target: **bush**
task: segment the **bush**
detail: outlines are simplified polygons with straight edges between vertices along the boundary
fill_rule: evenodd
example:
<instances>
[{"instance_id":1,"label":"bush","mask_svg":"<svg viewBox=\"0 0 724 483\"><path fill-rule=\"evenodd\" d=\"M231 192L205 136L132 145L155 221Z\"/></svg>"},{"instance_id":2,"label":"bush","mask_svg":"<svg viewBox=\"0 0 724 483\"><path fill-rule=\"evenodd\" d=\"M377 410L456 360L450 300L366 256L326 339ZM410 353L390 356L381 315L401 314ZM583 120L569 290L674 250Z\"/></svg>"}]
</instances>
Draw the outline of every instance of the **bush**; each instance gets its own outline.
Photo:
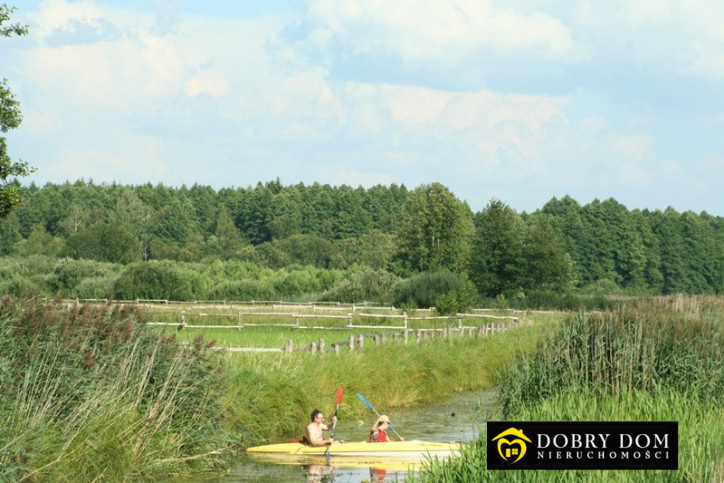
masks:
<instances>
[{"instance_id":1,"label":"bush","mask_svg":"<svg viewBox=\"0 0 724 483\"><path fill-rule=\"evenodd\" d=\"M365 301L374 301L381 302L386 299L390 299L392 288L399 279L394 275L382 270L374 270L367 268L349 273L348 276L339 280L329 289L324 292L321 296L321 300L335 301L347 303L351 303Z\"/></svg>"},{"instance_id":2,"label":"bush","mask_svg":"<svg viewBox=\"0 0 724 483\"><path fill-rule=\"evenodd\" d=\"M442 315L453 315L459 313L463 313L468 311L476 305L477 299L477 294L474 286L471 281L466 281L466 285L461 288L449 291L440 295L436 299L435 306L438 313Z\"/></svg>"},{"instance_id":3,"label":"bush","mask_svg":"<svg viewBox=\"0 0 724 483\"><path fill-rule=\"evenodd\" d=\"M119 276L118 274L109 274L107 275L87 278L81 281L72 292L69 292L68 296L82 299L102 299L113 298L114 294L114 285Z\"/></svg>"},{"instance_id":4,"label":"bush","mask_svg":"<svg viewBox=\"0 0 724 483\"><path fill-rule=\"evenodd\" d=\"M208 298L212 300L220 300L243 301L259 300L266 301L274 299L276 294L272 285L268 282L253 280L236 280L230 281L222 282L212 287L208 293Z\"/></svg>"},{"instance_id":5,"label":"bush","mask_svg":"<svg viewBox=\"0 0 724 483\"><path fill-rule=\"evenodd\" d=\"M26 293L40 292L41 288L40 284L28 278L20 275L13 275L6 279L0 280L0 295L3 294L7 295L20 296Z\"/></svg>"},{"instance_id":6,"label":"bush","mask_svg":"<svg viewBox=\"0 0 724 483\"><path fill-rule=\"evenodd\" d=\"M415 306L421 308L434 307L438 299L441 295L456 291L469 291L468 281L460 275L454 273L446 270L432 272L423 272L412 277L402 284L396 297L393 303L396 306Z\"/></svg>"},{"instance_id":7,"label":"bush","mask_svg":"<svg viewBox=\"0 0 724 483\"><path fill-rule=\"evenodd\" d=\"M182 270L176 263L164 261L150 261L128 265L125 270L114 283L113 293L116 298L121 300L148 299L177 300L177 301L192 300L196 298L193 288L192 279L199 279L199 274L190 270Z\"/></svg>"},{"instance_id":8,"label":"bush","mask_svg":"<svg viewBox=\"0 0 724 483\"><path fill-rule=\"evenodd\" d=\"M49 285L53 292L61 291L68 296L74 296L76 287L80 283L85 279L96 277L103 277L117 272L118 268L115 264L105 263L89 260L76 260L67 258L62 259L57 262L49 279ZM110 294L107 292L102 299Z\"/></svg>"}]
</instances>

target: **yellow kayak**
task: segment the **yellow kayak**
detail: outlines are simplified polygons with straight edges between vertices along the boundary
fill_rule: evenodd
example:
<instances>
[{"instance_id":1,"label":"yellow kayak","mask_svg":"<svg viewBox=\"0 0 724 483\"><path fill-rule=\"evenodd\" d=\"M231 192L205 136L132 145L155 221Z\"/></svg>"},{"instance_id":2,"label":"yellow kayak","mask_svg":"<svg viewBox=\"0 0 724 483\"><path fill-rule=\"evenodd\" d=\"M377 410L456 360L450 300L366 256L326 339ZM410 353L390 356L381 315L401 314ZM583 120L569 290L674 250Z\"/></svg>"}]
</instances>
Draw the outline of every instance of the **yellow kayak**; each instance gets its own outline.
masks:
<instances>
[{"instance_id":1,"label":"yellow kayak","mask_svg":"<svg viewBox=\"0 0 724 483\"><path fill-rule=\"evenodd\" d=\"M317 455L326 456L329 449L329 456L337 456L352 457L369 456L391 458L421 458L426 456L442 458L458 454L462 445L458 443L442 443L413 440L411 441L392 441L379 443L361 442L347 442L315 447L299 443L287 443L266 445L248 448L246 453L257 454L271 454L309 456Z\"/></svg>"}]
</instances>

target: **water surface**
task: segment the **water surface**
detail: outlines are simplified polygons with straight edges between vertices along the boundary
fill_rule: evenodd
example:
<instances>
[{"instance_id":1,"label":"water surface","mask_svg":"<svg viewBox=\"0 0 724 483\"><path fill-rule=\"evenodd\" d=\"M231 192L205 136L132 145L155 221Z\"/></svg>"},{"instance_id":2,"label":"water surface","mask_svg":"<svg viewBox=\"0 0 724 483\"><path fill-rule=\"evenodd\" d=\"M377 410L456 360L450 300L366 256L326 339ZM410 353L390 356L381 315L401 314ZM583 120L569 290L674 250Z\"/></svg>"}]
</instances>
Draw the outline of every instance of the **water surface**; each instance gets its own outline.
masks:
<instances>
[{"instance_id":1,"label":"water surface","mask_svg":"<svg viewBox=\"0 0 724 483\"><path fill-rule=\"evenodd\" d=\"M223 479L224 483L241 482L329 482L346 483L403 481L410 470L415 472L419 465L397 462L393 460L361 461L351 461L339 458L310 457L285 464L261 460L244 454L233 474ZM389 415L397 432L407 440L420 440L440 442L468 442L478 438L485 425L485 415L495 411L495 391L464 393L428 406L392 410ZM347 441L362 441L367 439L369 428L378 417L369 410L362 421L345 419L342 413L335 432L335 437ZM394 432L389 431L390 439L398 439Z\"/></svg>"}]
</instances>

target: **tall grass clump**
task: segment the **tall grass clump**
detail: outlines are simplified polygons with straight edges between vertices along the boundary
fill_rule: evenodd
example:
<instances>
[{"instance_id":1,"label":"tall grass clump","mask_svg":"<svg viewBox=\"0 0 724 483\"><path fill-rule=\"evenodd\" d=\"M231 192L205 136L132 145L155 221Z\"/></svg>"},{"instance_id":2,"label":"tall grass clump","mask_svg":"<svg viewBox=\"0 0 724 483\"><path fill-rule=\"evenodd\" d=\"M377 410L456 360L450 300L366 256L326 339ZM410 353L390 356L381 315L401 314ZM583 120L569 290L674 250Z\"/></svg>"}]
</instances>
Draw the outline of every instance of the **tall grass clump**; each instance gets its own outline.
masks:
<instances>
[{"instance_id":1,"label":"tall grass clump","mask_svg":"<svg viewBox=\"0 0 724 483\"><path fill-rule=\"evenodd\" d=\"M721 403L724 391L724 301L721 297L673 297L631 301L609 312L572 314L560 330L544 341L533 354L502 372L499 391L503 417L513 420L574 421L679 421L679 471L522 471L490 472L485 468L486 454L483 440L467 449L462 458L446 464L430 463L417 479L424 481L545 481L549 478L557 481L721 481L724 477L724 410Z\"/></svg>"},{"instance_id":2,"label":"tall grass clump","mask_svg":"<svg viewBox=\"0 0 724 483\"><path fill-rule=\"evenodd\" d=\"M647 391L659 386L680 391L686 391L703 400L724 396L724 363L721 347L724 342L724 313L701 307L677 308L677 298L634 301L609 312L573 314L558 334L546 341L532 357L511 368L506 377L501 392L504 413L510 413L514 407L547 398L563 387L592 389L600 393L626 393L636 390Z\"/></svg>"},{"instance_id":3,"label":"tall grass clump","mask_svg":"<svg viewBox=\"0 0 724 483\"><path fill-rule=\"evenodd\" d=\"M157 334L145 327L141 313L134 307L75 305L69 308L58 301L46 302L37 297L14 298L5 296L0 301L0 480L59 480L90 481L98 479L120 480L190 472L212 465L227 441L219 425L219 398L222 393L223 375L217 356L199 339L189 346L181 346L172 338Z\"/></svg>"}]
</instances>

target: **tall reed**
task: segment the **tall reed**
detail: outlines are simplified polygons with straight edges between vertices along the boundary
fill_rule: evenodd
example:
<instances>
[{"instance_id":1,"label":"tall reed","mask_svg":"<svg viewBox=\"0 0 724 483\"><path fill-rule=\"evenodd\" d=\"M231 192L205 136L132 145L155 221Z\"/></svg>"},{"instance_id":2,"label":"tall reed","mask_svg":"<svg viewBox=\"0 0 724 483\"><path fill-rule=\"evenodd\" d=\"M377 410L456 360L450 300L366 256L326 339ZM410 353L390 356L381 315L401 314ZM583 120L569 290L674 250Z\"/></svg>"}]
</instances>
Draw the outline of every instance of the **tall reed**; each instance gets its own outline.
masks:
<instances>
[{"instance_id":1,"label":"tall reed","mask_svg":"<svg viewBox=\"0 0 724 483\"><path fill-rule=\"evenodd\" d=\"M503 416L515 420L679 420L679 471L487 471L484 439L466 449L462 458L446 463L432 462L414 479L434 482L524 481L724 481L724 413L721 402L724 391L724 354L720 351L724 341L724 299L720 297L691 297L673 296L630 302L609 312L572 314L567 324L543 343L534 354L503 372L500 387Z\"/></svg>"},{"instance_id":2,"label":"tall reed","mask_svg":"<svg viewBox=\"0 0 724 483\"><path fill-rule=\"evenodd\" d=\"M171 338L159 336L144 326L142 315L132 307L108 306L96 307L76 305L68 309L58 301L45 302L38 298L3 297L0 302L0 479L20 480L55 479L93 480L97 478L118 479L194 471L194 467L207 468L226 444L223 432L219 430L219 399L224 382L217 354L208 351L201 339L184 349Z\"/></svg>"}]
</instances>

